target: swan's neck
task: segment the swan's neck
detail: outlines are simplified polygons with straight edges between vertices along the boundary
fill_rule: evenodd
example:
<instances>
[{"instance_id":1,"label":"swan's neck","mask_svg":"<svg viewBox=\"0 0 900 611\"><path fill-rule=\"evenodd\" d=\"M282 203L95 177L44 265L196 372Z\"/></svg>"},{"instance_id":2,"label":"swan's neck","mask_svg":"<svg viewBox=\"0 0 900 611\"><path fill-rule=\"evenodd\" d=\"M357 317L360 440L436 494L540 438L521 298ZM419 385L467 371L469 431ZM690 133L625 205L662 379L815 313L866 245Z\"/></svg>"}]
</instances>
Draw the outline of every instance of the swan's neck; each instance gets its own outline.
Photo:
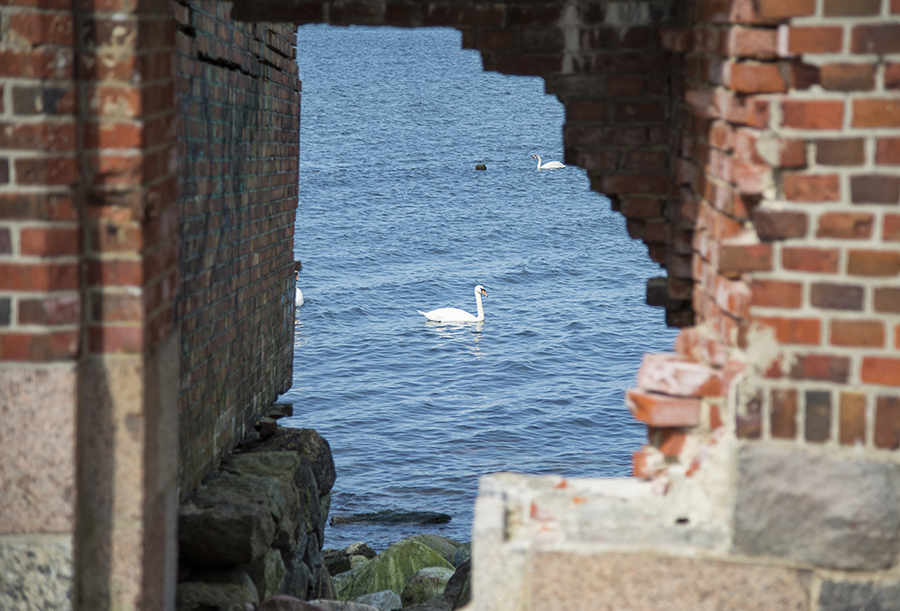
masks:
<instances>
[{"instance_id":1,"label":"swan's neck","mask_svg":"<svg viewBox=\"0 0 900 611\"><path fill-rule=\"evenodd\" d=\"M481 294L477 292L475 294L476 298L477 310L477 316L476 321L484 321L484 314L481 296Z\"/></svg>"},{"instance_id":2,"label":"swan's neck","mask_svg":"<svg viewBox=\"0 0 900 611\"><path fill-rule=\"evenodd\" d=\"M542 165L541 157L540 156L536 156L537 158L537 169L540 170Z\"/></svg>"}]
</instances>

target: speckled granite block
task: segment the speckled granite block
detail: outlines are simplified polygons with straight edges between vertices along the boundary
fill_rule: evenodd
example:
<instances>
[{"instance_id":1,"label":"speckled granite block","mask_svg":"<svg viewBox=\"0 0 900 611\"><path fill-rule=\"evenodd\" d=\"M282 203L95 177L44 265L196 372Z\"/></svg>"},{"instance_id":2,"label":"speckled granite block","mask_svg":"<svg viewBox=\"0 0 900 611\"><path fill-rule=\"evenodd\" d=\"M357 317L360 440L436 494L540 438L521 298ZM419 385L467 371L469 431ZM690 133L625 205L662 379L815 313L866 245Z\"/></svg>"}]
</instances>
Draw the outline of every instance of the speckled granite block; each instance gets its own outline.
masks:
<instances>
[{"instance_id":1,"label":"speckled granite block","mask_svg":"<svg viewBox=\"0 0 900 611\"><path fill-rule=\"evenodd\" d=\"M32 537L0 537L0 609L7 611L31 611L37 609L44 611L69 610L73 608L73 553L71 537L63 536L36 536Z\"/></svg>"}]
</instances>

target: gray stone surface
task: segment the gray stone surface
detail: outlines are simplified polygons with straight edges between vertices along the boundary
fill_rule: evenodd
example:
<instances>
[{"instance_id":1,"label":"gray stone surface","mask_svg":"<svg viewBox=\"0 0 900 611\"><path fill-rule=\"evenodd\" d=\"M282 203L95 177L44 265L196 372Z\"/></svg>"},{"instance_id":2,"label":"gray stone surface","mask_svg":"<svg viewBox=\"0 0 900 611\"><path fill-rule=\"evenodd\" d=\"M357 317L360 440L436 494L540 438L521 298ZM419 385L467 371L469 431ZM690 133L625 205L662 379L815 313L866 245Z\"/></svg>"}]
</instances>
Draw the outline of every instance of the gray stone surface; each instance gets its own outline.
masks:
<instances>
[{"instance_id":1,"label":"gray stone surface","mask_svg":"<svg viewBox=\"0 0 900 611\"><path fill-rule=\"evenodd\" d=\"M736 552L756 556L774 556L822 567L856 570L870 570L887 568L896 562L900 545L900 465L857 458L816 454L800 450L753 446L740 449L733 547Z\"/></svg>"},{"instance_id":2,"label":"gray stone surface","mask_svg":"<svg viewBox=\"0 0 900 611\"><path fill-rule=\"evenodd\" d=\"M328 442L313 429L296 429L279 427L275 434L262 440L241 446L240 452L261 452L284 451L294 452L309 459L314 474L320 496L328 495L336 479L336 473L332 456Z\"/></svg>"},{"instance_id":3,"label":"gray stone surface","mask_svg":"<svg viewBox=\"0 0 900 611\"><path fill-rule=\"evenodd\" d=\"M375 607L380 611L396 611L401 609L403 605L400 596L395 592L391 590L384 590L384 591L367 594L357 598L354 602L365 604Z\"/></svg>"},{"instance_id":4,"label":"gray stone surface","mask_svg":"<svg viewBox=\"0 0 900 611\"><path fill-rule=\"evenodd\" d=\"M257 607L256 611L322 611L322 607L301 600L293 596L281 595L276 595L265 600Z\"/></svg>"},{"instance_id":5,"label":"gray stone surface","mask_svg":"<svg viewBox=\"0 0 900 611\"><path fill-rule=\"evenodd\" d=\"M471 543L465 543L458 548L454 553L452 560L454 567L458 568L464 563L470 559L471 553Z\"/></svg>"},{"instance_id":6,"label":"gray stone surface","mask_svg":"<svg viewBox=\"0 0 900 611\"><path fill-rule=\"evenodd\" d=\"M259 604L259 597L256 589L250 577L243 571L237 568L208 568L195 571L190 575L189 581L178 583L176 597L176 611L208 611L212 609L228 609L233 606L243 607L246 603Z\"/></svg>"},{"instance_id":7,"label":"gray stone surface","mask_svg":"<svg viewBox=\"0 0 900 611\"><path fill-rule=\"evenodd\" d=\"M417 571L408 580L401 594L401 600L404 606L422 603L442 595L449 580L455 574L453 569L442 567L425 567Z\"/></svg>"},{"instance_id":8,"label":"gray stone surface","mask_svg":"<svg viewBox=\"0 0 900 611\"><path fill-rule=\"evenodd\" d=\"M278 594L282 591L285 578L286 570L282 556L278 550L270 548L263 556L249 564L242 565L241 569L251 578L257 590L260 599L265 599Z\"/></svg>"},{"instance_id":9,"label":"gray stone surface","mask_svg":"<svg viewBox=\"0 0 900 611\"><path fill-rule=\"evenodd\" d=\"M34 609L52 611L73 609L73 551L71 541L63 537L46 537L0 538L0 609L11 611L28 611Z\"/></svg>"},{"instance_id":10,"label":"gray stone surface","mask_svg":"<svg viewBox=\"0 0 900 611\"><path fill-rule=\"evenodd\" d=\"M265 554L276 537L276 518L271 499L278 496L283 487L277 479L227 474L218 474L200 487L179 507L179 551L182 560L197 564L215 566L231 566L249 563Z\"/></svg>"},{"instance_id":11,"label":"gray stone surface","mask_svg":"<svg viewBox=\"0 0 900 611\"><path fill-rule=\"evenodd\" d=\"M888 581L874 582L870 581L856 582L843 582L827 580L822 582L819 598L819 611L900 611L900 582L894 581Z\"/></svg>"},{"instance_id":12,"label":"gray stone surface","mask_svg":"<svg viewBox=\"0 0 900 611\"><path fill-rule=\"evenodd\" d=\"M309 602L315 605L324 611L378 611L378 609L370 605L357 602L333 600L316 599Z\"/></svg>"}]
</instances>

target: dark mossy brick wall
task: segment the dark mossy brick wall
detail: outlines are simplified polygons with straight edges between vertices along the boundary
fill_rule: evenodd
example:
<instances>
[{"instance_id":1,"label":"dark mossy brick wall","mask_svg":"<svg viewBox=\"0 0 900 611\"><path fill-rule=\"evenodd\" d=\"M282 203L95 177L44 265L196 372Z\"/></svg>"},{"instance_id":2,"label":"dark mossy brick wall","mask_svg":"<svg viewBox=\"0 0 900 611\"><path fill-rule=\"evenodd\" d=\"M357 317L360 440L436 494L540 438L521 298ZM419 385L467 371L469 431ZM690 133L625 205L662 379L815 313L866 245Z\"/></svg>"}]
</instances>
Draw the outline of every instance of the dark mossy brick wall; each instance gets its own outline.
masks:
<instances>
[{"instance_id":1,"label":"dark mossy brick wall","mask_svg":"<svg viewBox=\"0 0 900 611\"><path fill-rule=\"evenodd\" d=\"M295 58L295 31L288 25L232 22L230 3L205 0L174 4L177 25L177 103L179 138L179 191L181 236L178 320L181 334L180 444L181 448L180 486L183 494L191 490L252 426L261 411L291 385L293 309L292 253L298 177L300 89Z\"/></svg>"}]
</instances>

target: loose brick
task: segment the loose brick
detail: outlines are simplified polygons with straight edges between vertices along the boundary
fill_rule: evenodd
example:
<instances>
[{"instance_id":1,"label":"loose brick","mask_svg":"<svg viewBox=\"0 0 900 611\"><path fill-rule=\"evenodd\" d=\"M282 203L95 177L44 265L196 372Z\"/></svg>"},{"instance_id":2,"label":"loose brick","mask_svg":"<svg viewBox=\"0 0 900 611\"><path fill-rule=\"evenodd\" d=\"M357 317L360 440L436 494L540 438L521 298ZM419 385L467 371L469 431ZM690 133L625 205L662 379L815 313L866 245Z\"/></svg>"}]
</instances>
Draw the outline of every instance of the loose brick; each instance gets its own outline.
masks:
<instances>
[{"instance_id":1,"label":"loose brick","mask_svg":"<svg viewBox=\"0 0 900 611\"><path fill-rule=\"evenodd\" d=\"M874 215L866 213L844 213L837 212L824 214L820 217L816 236L820 238L867 239L871 237L873 228Z\"/></svg>"},{"instance_id":2,"label":"loose brick","mask_svg":"<svg viewBox=\"0 0 900 611\"><path fill-rule=\"evenodd\" d=\"M876 401L874 441L876 447L888 449L900 449L900 397L892 396L879 396Z\"/></svg>"},{"instance_id":3,"label":"loose brick","mask_svg":"<svg viewBox=\"0 0 900 611\"><path fill-rule=\"evenodd\" d=\"M860 165L865 163L864 138L843 138L841 139L830 139L818 140L816 143L816 160L819 165L826 165L845 166Z\"/></svg>"},{"instance_id":4,"label":"loose brick","mask_svg":"<svg viewBox=\"0 0 900 611\"><path fill-rule=\"evenodd\" d=\"M776 339L783 344L819 345L821 339L821 319L810 319L778 317L755 317L756 321L775 330Z\"/></svg>"},{"instance_id":5,"label":"loose brick","mask_svg":"<svg viewBox=\"0 0 900 611\"><path fill-rule=\"evenodd\" d=\"M866 395L859 393L842 392L840 396L840 405L839 440L842 445L865 445L866 417Z\"/></svg>"},{"instance_id":6,"label":"loose brick","mask_svg":"<svg viewBox=\"0 0 900 611\"><path fill-rule=\"evenodd\" d=\"M817 248L785 247L782 251L782 264L785 269L797 271L803 271L817 273L837 273L840 253L837 249L821 249Z\"/></svg>"},{"instance_id":7,"label":"loose brick","mask_svg":"<svg viewBox=\"0 0 900 611\"><path fill-rule=\"evenodd\" d=\"M850 361L848 357L819 354L797 355L797 358L789 374L792 379L828 381L838 383L847 383L849 375Z\"/></svg>"},{"instance_id":8,"label":"loose brick","mask_svg":"<svg viewBox=\"0 0 900 611\"><path fill-rule=\"evenodd\" d=\"M820 442L827 441L830 437L831 407L831 393L826 391L806 391L805 396L806 411L805 436L806 441Z\"/></svg>"},{"instance_id":9,"label":"loose brick","mask_svg":"<svg viewBox=\"0 0 900 611\"><path fill-rule=\"evenodd\" d=\"M658 427L692 427L699 425L700 403L698 399L680 398L654 393L648 393L634 388L626 392L626 401L628 406L635 418L651 426Z\"/></svg>"},{"instance_id":10,"label":"loose brick","mask_svg":"<svg viewBox=\"0 0 900 611\"><path fill-rule=\"evenodd\" d=\"M900 252L894 251L859 250L850 250L848 254L848 264L847 271L849 275L878 277L892 277L900 274Z\"/></svg>"},{"instance_id":11,"label":"loose brick","mask_svg":"<svg viewBox=\"0 0 900 611\"><path fill-rule=\"evenodd\" d=\"M862 286L825 283L816 283L811 286L811 302L813 306L826 309L861 311L863 306L864 290Z\"/></svg>"},{"instance_id":12,"label":"loose brick","mask_svg":"<svg viewBox=\"0 0 900 611\"><path fill-rule=\"evenodd\" d=\"M832 320L830 325L831 335L831 344L841 346L870 347L885 347L885 331L883 322L870 320Z\"/></svg>"},{"instance_id":13,"label":"loose brick","mask_svg":"<svg viewBox=\"0 0 900 611\"><path fill-rule=\"evenodd\" d=\"M771 434L773 438L790 439L796 438L797 430L797 391L794 389L776 389L771 391Z\"/></svg>"},{"instance_id":14,"label":"loose brick","mask_svg":"<svg viewBox=\"0 0 900 611\"><path fill-rule=\"evenodd\" d=\"M817 202L840 201L840 177L835 174L821 175L789 173L783 176L783 187L785 198L792 201Z\"/></svg>"},{"instance_id":15,"label":"loose brick","mask_svg":"<svg viewBox=\"0 0 900 611\"><path fill-rule=\"evenodd\" d=\"M882 357L867 356L862 359L861 378L864 383L885 385L892 386L900 386L900 358Z\"/></svg>"},{"instance_id":16,"label":"loose brick","mask_svg":"<svg viewBox=\"0 0 900 611\"><path fill-rule=\"evenodd\" d=\"M876 163L882 165L900 165L900 137L892 138L889 137L885 138L878 138L876 148Z\"/></svg>"},{"instance_id":17,"label":"loose brick","mask_svg":"<svg viewBox=\"0 0 900 611\"><path fill-rule=\"evenodd\" d=\"M791 54L814 53L838 53L842 50L843 28L839 26L791 26L788 33L788 49Z\"/></svg>"},{"instance_id":18,"label":"loose brick","mask_svg":"<svg viewBox=\"0 0 900 611\"><path fill-rule=\"evenodd\" d=\"M875 311L889 313L900 313L900 288L887 287L883 288L876 288L874 294L874 303Z\"/></svg>"},{"instance_id":19,"label":"loose brick","mask_svg":"<svg viewBox=\"0 0 900 611\"><path fill-rule=\"evenodd\" d=\"M806 213L797 211L789 211L758 208L752 212L753 223L761 240L781 240L791 238L805 237L808 225L808 218Z\"/></svg>"},{"instance_id":20,"label":"loose brick","mask_svg":"<svg viewBox=\"0 0 900 611\"><path fill-rule=\"evenodd\" d=\"M851 176L851 195L853 203L896 204L900 203L900 176L876 175Z\"/></svg>"},{"instance_id":21,"label":"loose brick","mask_svg":"<svg viewBox=\"0 0 900 611\"><path fill-rule=\"evenodd\" d=\"M815 130L824 129L839 129L843 126L844 105L843 101L819 100L786 100L782 102L782 125L786 127Z\"/></svg>"},{"instance_id":22,"label":"loose brick","mask_svg":"<svg viewBox=\"0 0 900 611\"><path fill-rule=\"evenodd\" d=\"M900 100L895 99L857 99L852 102L852 115L851 126L856 127L900 127Z\"/></svg>"},{"instance_id":23,"label":"loose brick","mask_svg":"<svg viewBox=\"0 0 900 611\"><path fill-rule=\"evenodd\" d=\"M642 390L684 397L720 396L724 391L722 373L717 370L703 364L685 360L676 355L668 354L644 354L642 365L638 372L637 383Z\"/></svg>"},{"instance_id":24,"label":"loose brick","mask_svg":"<svg viewBox=\"0 0 900 611\"><path fill-rule=\"evenodd\" d=\"M782 308L799 308L802 303L802 284L794 282L754 279L751 284L751 303L756 306Z\"/></svg>"},{"instance_id":25,"label":"loose brick","mask_svg":"<svg viewBox=\"0 0 900 611\"><path fill-rule=\"evenodd\" d=\"M856 25L852 31L851 50L855 53L875 53L879 54L900 52L900 23L886 23L871 25Z\"/></svg>"},{"instance_id":26,"label":"loose brick","mask_svg":"<svg viewBox=\"0 0 900 611\"><path fill-rule=\"evenodd\" d=\"M821 67L819 76L822 87L827 90L842 91L869 91L875 89L876 66L871 64L828 64Z\"/></svg>"}]
</instances>

